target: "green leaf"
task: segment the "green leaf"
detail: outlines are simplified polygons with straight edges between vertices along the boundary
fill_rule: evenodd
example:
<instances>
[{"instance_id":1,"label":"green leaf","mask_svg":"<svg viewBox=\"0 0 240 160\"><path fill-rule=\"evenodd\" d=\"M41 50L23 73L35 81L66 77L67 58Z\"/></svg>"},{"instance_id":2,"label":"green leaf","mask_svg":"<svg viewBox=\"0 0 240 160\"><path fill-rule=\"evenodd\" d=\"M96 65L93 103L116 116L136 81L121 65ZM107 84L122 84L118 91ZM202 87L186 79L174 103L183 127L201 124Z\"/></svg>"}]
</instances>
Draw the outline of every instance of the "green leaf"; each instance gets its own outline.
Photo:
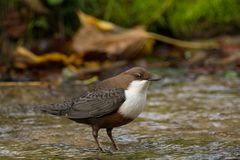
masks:
<instances>
[{"instance_id":1,"label":"green leaf","mask_svg":"<svg viewBox=\"0 0 240 160\"><path fill-rule=\"evenodd\" d=\"M58 5L62 3L64 1L62 0L47 0L48 4L51 5Z\"/></svg>"},{"instance_id":2,"label":"green leaf","mask_svg":"<svg viewBox=\"0 0 240 160\"><path fill-rule=\"evenodd\" d=\"M46 17L41 17L37 19L36 20L34 24L34 26L46 29L48 28L48 23L46 19Z\"/></svg>"},{"instance_id":3,"label":"green leaf","mask_svg":"<svg viewBox=\"0 0 240 160\"><path fill-rule=\"evenodd\" d=\"M235 78L239 77L238 76L238 73L235 71L229 70L231 71L227 71L225 74L225 77L230 79Z\"/></svg>"}]
</instances>

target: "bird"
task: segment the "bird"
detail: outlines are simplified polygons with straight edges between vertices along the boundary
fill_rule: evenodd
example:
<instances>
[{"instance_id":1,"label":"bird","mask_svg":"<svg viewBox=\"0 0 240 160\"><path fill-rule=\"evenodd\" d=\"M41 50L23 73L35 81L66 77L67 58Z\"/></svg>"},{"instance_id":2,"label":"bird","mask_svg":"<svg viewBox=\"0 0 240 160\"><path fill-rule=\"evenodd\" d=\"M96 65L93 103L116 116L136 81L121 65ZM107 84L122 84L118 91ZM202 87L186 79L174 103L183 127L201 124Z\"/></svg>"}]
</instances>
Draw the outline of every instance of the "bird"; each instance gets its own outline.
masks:
<instances>
[{"instance_id":1,"label":"bird","mask_svg":"<svg viewBox=\"0 0 240 160\"><path fill-rule=\"evenodd\" d=\"M90 89L81 95L77 97L65 101L61 103L57 103L45 105L40 106L40 110L49 114L65 117L78 123L82 123L91 126L92 130L92 135L96 143L99 150L105 152L101 144L98 139L98 133L100 129L106 129L107 134L115 150L119 149L113 138L112 133L113 128L122 126L127 124L134 120L143 110L146 103L147 93L148 86L151 81L157 81L161 78L154 76L148 71L142 67L134 67L130 69L119 74L115 76L104 80L97 83Z\"/></svg>"}]
</instances>

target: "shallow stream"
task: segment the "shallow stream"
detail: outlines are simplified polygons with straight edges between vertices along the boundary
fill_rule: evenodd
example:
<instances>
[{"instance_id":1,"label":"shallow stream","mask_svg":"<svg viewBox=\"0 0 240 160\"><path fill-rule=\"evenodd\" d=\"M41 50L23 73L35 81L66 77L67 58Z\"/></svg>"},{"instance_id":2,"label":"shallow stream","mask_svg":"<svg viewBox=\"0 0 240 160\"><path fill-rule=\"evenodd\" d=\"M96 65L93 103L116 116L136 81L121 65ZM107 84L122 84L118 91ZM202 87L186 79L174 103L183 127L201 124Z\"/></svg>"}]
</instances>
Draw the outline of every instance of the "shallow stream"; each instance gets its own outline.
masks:
<instances>
[{"instance_id":1,"label":"shallow stream","mask_svg":"<svg viewBox=\"0 0 240 160\"><path fill-rule=\"evenodd\" d=\"M36 112L32 110L32 105L37 104L58 102L62 101L67 97L75 96L79 94L83 87L81 86L63 86L51 91L45 87L0 87L0 159L90 159L182 159L190 160L207 159L211 160L232 159L240 159L240 80L234 80L220 79L216 77L202 76L192 81L185 80L179 81L167 78L160 82L151 85L149 92L147 105L143 113L133 122L127 125L114 129L113 134L119 146L120 151L112 151L111 144L104 130L100 131L99 138L103 145L103 147L112 152L101 153L97 150L94 140L92 137L90 127L73 122L67 119Z\"/></svg>"}]
</instances>

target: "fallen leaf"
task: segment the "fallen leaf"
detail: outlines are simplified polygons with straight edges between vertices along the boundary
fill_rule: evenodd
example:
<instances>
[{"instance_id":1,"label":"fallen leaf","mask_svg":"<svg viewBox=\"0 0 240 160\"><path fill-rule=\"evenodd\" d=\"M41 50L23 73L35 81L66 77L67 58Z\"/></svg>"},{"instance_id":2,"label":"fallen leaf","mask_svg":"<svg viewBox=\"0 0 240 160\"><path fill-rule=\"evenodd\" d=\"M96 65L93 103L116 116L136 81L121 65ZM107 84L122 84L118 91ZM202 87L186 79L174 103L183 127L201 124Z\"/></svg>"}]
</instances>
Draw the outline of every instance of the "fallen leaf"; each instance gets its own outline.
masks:
<instances>
[{"instance_id":1,"label":"fallen leaf","mask_svg":"<svg viewBox=\"0 0 240 160\"><path fill-rule=\"evenodd\" d=\"M146 37L146 32L143 28L139 27L131 29L125 29L114 24L109 22L103 21L91 16L85 14L81 12L79 14L79 18L82 24L83 24L79 31L75 35L73 38L73 48L76 52L81 53L85 53L86 55L94 53L97 53L106 55L106 58L113 59L132 59L150 54L153 48L154 40Z\"/></svg>"},{"instance_id":2,"label":"fallen leaf","mask_svg":"<svg viewBox=\"0 0 240 160\"><path fill-rule=\"evenodd\" d=\"M20 46L16 48L16 52L18 59L20 55L22 61L28 64L36 65L51 62L60 62L68 66L69 65L78 65L82 64L81 54L72 54L69 56L66 55L62 53L55 52L47 53L43 55L36 55L26 48Z\"/></svg>"}]
</instances>

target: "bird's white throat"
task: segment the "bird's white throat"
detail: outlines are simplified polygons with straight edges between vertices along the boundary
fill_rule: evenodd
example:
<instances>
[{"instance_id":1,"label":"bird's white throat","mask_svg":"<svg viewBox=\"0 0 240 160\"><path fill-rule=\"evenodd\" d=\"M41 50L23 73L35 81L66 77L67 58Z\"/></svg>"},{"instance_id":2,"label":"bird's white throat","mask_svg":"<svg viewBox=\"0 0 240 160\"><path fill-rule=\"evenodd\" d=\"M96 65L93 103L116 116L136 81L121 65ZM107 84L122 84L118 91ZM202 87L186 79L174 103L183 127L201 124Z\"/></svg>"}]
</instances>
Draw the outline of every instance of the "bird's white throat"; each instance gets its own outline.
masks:
<instances>
[{"instance_id":1,"label":"bird's white throat","mask_svg":"<svg viewBox=\"0 0 240 160\"><path fill-rule=\"evenodd\" d=\"M146 103L146 95L149 84L149 81L145 80L134 80L136 81L132 81L125 92L125 95L126 99L119 109L119 112L125 117L134 119L142 112L144 107Z\"/></svg>"}]
</instances>

